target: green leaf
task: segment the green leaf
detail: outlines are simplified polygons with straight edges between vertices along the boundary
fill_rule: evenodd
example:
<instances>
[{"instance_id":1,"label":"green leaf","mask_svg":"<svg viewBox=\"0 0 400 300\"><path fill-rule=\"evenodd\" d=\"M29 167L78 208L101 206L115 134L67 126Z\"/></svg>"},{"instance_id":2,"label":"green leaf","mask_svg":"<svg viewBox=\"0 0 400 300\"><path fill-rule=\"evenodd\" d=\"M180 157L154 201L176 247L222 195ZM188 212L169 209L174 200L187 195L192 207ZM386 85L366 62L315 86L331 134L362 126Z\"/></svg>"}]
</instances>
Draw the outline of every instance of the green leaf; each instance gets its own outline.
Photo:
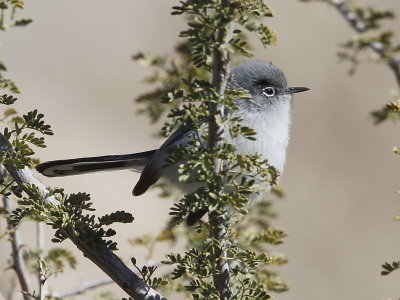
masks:
<instances>
[{"instance_id":1,"label":"green leaf","mask_svg":"<svg viewBox=\"0 0 400 300\"><path fill-rule=\"evenodd\" d=\"M7 69L4 63L0 60L0 71L7 71Z\"/></svg>"},{"instance_id":2,"label":"green leaf","mask_svg":"<svg viewBox=\"0 0 400 300\"><path fill-rule=\"evenodd\" d=\"M399 261L390 263L386 262L386 263L382 265L383 270L381 271L381 275L388 275L394 271L400 269L400 262Z\"/></svg>"},{"instance_id":3,"label":"green leaf","mask_svg":"<svg viewBox=\"0 0 400 300\"><path fill-rule=\"evenodd\" d=\"M26 26L32 22L34 21L31 19L20 19L16 21L15 21L13 25L14 26L21 27Z\"/></svg>"},{"instance_id":4,"label":"green leaf","mask_svg":"<svg viewBox=\"0 0 400 300\"><path fill-rule=\"evenodd\" d=\"M75 257L72 253L72 252L66 249L62 248L54 248L49 250L47 254L44 258L46 262L50 264L51 263L54 269L57 270L63 270L66 262L71 268L75 269L76 265L77 265L77 261Z\"/></svg>"},{"instance_id":5,"label":"green leaf","mask_svg":"<svg viewBox=\"0 0 400 300\"><path fill-rule=\"evenodd\" d=\"M103 225L110 225L116 222L123 223L129 223L133 222L134 218L132 214L124 211L117 211L115 212L114 212L98 218L100 224Z\"/></svg>"},{"instance_id":6,"label":"green leaf","mask_svg":"<svg viewBox=\"0 0 400 300\"><path fill-rule=\"evenodd\" d=\"M5 78L0 75L0 89L4 89L9 91L13 93L20 93L20 91L16 84L12 80Z\"/></svg>"},{"instance_id":7,"label":"green leaf","mask_svg":"<svg viewBox=\"0 0 400 300\"><path fill-rule=\"evenodd\" d=\"M17 102L17 98L16 98L11 95L3 94L4 95L0 95L0 103L6 105L10 105L14 103L16 100Z\"/></svg>"}]
</instances>

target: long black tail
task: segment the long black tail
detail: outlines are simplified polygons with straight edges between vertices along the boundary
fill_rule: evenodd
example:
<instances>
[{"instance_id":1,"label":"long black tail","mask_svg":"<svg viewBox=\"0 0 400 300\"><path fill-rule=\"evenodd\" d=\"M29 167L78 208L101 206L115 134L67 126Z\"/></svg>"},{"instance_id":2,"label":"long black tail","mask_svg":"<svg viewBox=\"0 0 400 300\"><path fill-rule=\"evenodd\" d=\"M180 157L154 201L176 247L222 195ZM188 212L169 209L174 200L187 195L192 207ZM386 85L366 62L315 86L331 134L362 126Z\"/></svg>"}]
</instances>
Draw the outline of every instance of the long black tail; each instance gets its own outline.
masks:
<instances>
[{"instance_id":1,"label":"long black tail","mask_svg":"<svg viewBox=\"0 0 400 300\"><path fill-rule=\"evenodd\" d=\"M36 170L42 174L49 177L55 177L75 175L93 172L129 169L137 172L141 172L147 163L155 153L157 150L151 150L143 152L130 154L101 156L95 157L88 157L71 159L50 161L42 163L36 166Z\"/></svg>"}]
</instances>

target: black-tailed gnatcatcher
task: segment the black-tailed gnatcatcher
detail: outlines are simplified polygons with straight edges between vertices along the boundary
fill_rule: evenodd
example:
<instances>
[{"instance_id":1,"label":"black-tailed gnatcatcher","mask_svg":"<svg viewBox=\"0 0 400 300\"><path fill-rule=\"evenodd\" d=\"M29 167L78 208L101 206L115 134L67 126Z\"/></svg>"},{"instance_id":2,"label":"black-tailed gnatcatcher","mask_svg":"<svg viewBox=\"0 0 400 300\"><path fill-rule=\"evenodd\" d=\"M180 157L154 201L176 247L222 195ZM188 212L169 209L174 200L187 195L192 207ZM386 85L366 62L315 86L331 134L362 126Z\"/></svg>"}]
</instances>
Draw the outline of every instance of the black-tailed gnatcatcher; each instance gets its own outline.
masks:
<instances>
[{"instance_id":1,"label":"black-tailed gnatcatcher","mask_svg":"<svg viewBox=\"0 0 400 300\"><path fill-rule=\"evenodd\" d=\"M282 172L285 161L286 149L289 141L290 111L292 94L309 90L304 87L287 87L287 81L283 72L272 64L257 60L248 60L233 69L231 73L230 86L244 89L249 91L252 99L236 99L238 109L230 113L243 118L242 125L253 128L257 133L257 139L253 141L240 136L233 140L238 153L261 154L264 159L268 159L269 163ZM181 127L176 131L163 143L159 149L130 154L102 156L50 161L40 164L35 168L42 174L50 177L65 176L109 170L128 169L142 173L133 190L133 195L137 196L146 192L150 186L154 184L161 178L165 178L173 185L185 193L193 192L200 185L178 182L177 167L163 168L164 161L168 155L166 150L171 146L188 143L193 133L190 129ZM206 212L204 211L194 216L188 223L196 222ZM255 197L259 198L264 195L261 193Z\"/></svg>"}]
</instances>

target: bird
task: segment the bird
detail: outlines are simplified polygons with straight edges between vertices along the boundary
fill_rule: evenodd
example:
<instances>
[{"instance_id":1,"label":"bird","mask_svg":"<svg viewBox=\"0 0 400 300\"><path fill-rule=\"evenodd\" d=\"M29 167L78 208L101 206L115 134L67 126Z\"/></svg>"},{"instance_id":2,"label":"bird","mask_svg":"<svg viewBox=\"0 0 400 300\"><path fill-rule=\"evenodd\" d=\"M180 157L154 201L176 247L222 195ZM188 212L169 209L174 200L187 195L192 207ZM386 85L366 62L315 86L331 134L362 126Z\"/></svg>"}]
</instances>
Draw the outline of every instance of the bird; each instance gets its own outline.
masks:
<instances>
[{"instance_id":1,"label":"bird","mask_svg":"<svg viewBox=\"0 0 400 300\"><path fill-rule=\"evenodd\" d=\"M229 80L228 86L247 90L250 95L250 99L235 99L236 110L228 112L242 119L241 124L254 129L257 133L256 140L249 140L242 136L235 137L232 141L238 153L259 154L281 173L284 167L289 139L289 134L291 122L291 104L292 94L308 91L308 87L288 87L287 80L282 70L270 62L254 59L244 61L232 69ZM192 192L199 187L199 183L185 183L178 180L178 166L163 167L168 156L168 149L174 146L190 143L195 130L182 125L157 149L137 153L99 156L48 161L37 165L36 170L45 176L52 177L68 176L95 172L127 169L142 173L131 194L138 196L144 194L150 187L161 179L165 179L172 185L185 194ZM207 210L203 210L188 215L187 220L187 225L193 225L206 214ZM261 198L264 193L259 193L252 198ZM228 132L222 132L223 136L227 137Z\"/></svg>"}]
</instances>

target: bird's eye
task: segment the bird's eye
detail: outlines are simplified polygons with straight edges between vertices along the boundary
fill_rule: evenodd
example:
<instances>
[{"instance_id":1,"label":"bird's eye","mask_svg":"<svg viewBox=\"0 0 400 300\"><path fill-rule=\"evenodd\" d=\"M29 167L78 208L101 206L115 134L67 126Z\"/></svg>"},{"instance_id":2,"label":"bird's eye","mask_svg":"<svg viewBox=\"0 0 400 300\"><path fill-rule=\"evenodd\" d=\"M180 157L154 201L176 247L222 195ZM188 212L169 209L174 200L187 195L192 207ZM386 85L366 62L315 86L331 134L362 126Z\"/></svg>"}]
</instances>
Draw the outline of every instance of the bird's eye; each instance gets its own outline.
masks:
<instances>
[{"instance_id":1,"label":"bird's eye","mask_svg":"<svg viewBox=\"0 0 400 300\"><path fill-rule=\"evenodd\" d=\"M272 87L268 87L264 88L262 92L265 96L270 97L274 96L275 94L276 93L274 88Z\"/></svg>"}]
</instances>

